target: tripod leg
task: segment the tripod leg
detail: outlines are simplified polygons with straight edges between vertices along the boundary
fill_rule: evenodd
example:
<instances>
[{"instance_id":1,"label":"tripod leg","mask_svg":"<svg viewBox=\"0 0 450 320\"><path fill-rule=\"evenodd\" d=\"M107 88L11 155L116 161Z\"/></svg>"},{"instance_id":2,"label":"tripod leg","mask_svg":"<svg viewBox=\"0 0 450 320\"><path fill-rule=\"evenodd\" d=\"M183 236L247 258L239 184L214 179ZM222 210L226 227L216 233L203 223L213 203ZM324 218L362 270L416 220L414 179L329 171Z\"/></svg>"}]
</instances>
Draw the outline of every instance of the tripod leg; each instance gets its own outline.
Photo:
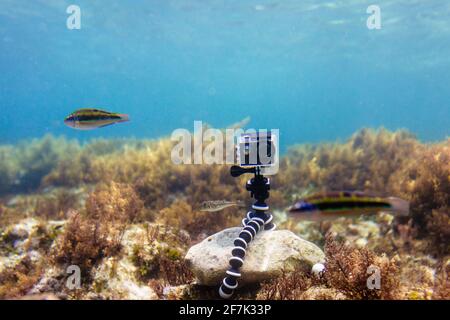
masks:
<instances>
[{"instance_id":1,"label":"tripod leg","mask_svg":"<svg viewBox=\"0 0 450 320\"><path fill-rule=\"evenodd\" d=\"M243 265L244 259L248 245L251 242L258 232L264 228L264 220L258 217L253 217L246 223L236 239L234 241L234 246L235 246L232 250L232 258L229 259L230 269L226 271L227 276L223 280L221 285L219 289L219 294L222 298L226 299L230 299L238 285L237 279L241 277L241 274L239 270Z\"/></svg>"},{"instance_id":2,"label":"tripod leg","mask_svg":"<svg viewBox=\"0 0 450 320\"><path fill-rule=\"evenodd\" d=\"M269 213L265 213L270 207L264 202L269 196L270 184L270 180L264 177L258 173L259 174L255 174L255 178L249 180L246 185L247 190L251 192L252 197L253 197L257 200L252 206L253 211L249 211L246 216L242 221L243 228L236 239L234 241L234 247L232 251L232 258L229 259L230 269L226 271L227 276L223 280L219 290L219 294L222 298L227 299L232 297L234 290L238 287L238 283L237 279L241 277L241 274L239 270L242 267L246 253L246 250L250 242L253 240L257 233L263 230L274 230L277 226L272 222L273 216Z\"/></svg>"},{"instance_id":3,"label":"tripod leg","mask_svg":"<svg viewBox=\"0 0 450 320\"><path fill-rule=\"evenodd\" d=\"M243 228L238 236L234 241L234 247L232 250L232 258L230 258L229 263L231 267L226 273L228 275L224 278L219 290L219 295L225 299L230 299L238 285L237 279L241 277L241 274L239 270L243 264L247 248L249 244L253 239L257 233L263 230L273 230L277 227L272 222L273 216L262 211L255 210L247 212L247 217L242 220Z\"/></svg>"}]
</instances>

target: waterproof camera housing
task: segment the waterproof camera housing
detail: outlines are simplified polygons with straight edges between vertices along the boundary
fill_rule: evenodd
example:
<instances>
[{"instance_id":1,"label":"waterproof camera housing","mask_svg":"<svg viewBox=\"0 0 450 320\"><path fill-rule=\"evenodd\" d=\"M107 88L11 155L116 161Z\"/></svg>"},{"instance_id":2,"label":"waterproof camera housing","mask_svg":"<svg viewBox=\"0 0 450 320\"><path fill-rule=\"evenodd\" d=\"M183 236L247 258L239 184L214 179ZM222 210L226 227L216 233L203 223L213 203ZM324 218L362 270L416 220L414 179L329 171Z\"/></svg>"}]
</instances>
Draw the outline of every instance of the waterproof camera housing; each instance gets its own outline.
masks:
<instances>
[{"instance_id":1,"label":"waterproof camera housing","mask_svg":"<svg viewBox=\"0 0 450 320\"><path fill-rule=\"evenodd\" d=\"M245 168L258 167L263 170L264 174L275 174L278 170L278 144L277 135L271 131L257 131L250 133L243 133L238 138L236 150L237 162L238 166Z\"/></svg>"}]
</instances>

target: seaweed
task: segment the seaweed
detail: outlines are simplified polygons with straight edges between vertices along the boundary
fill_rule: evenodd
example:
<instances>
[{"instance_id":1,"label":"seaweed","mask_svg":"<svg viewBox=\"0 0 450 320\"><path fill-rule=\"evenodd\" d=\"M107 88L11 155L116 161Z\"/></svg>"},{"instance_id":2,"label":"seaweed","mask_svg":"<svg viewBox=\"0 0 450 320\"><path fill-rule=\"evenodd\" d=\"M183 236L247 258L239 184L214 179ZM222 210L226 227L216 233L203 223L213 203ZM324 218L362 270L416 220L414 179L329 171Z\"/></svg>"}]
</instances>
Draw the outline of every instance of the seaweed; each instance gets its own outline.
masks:
<instances>
[{"instance_id":1,"label":"seaweed","mask_svg":"<svg viewBox=\"0 0 450 320\"><path fill-rule=\"evenodd\" d=\"M398 266L396 259L389 259L384 255L379 256L365 248L355 248L343 243L339 243L332 234L328 232L326 239L325 252L326 256L325 271L322 275L316 276L301 269L290 271L284 271L276 278L262 283L257 295L257 299L282 300L323 299L398 299L401 295ZM367 272L376 266L380 273L381 284L380 288L372 288L368 286L368 279L371 274Z\"/></svg>"},{"instance_id":2,"label":"seaweed","mask_svg":"<svg viewBox=\"0 0 450 320\"><path fill-rule=\"evenodd\" d=\"M62 137L56 138L51 135L47 135L40 139L34 139L20 142L17 146L8 145L4 146L0 146L0 195L17 193L18 192L30 192L35 190L40 187L43 178L53 170L62 159L69 158L76 154L79 149L79 144L75 141L69 141Z\"/></svg>"},{"instance_id":3,"label":"seaweed","mask_svg":"<svg viewBox=\"0 0 450 320\"><path fill-rule=\"evenodd\" d=\"M399 270L395 259L389 259L384 255L378 256L373 252L365 248L354 248L343 243L339 243L330 232L326 238L325 252L326 258L324 278L328 286L335 288L343 293L350 299L395 299L399 297L400 287L400 283L398 279ZM369 271L376 269L379 271L380 280L381 280L379 288L369 286L368 283L369 276L374 273Z\"/></svg>"},{"instance_id":4,"label":"seaweed","mask_svg":"<svg viewBox=\"0 0 450 320\"><path fill-rule=\"evenodd\" d=\"M450 263L442 261L436 271L436 274L433 293L432 298L439 300L448 300L450 296L450 287L449 283L450 279Z\"/></svg>"},{"instance_id":5,"label":"seaweed","mask_svg":"<svg viewBox=\"0 0 450 320\"><path fill-rule=\"evenodd\" d=\"M450 181L449 177L450 167L450 139L444 143L436 144L431 146L422 152L421 156L417 158L413 164L411 164L403 175L406 179L401 183L410 194L411 204L411 215L415 225L423 234L427 232L428 225L427 220L431 215L433 210L445 211L449 212L450 202Z\"/></svg>"},{"instance_id":6,"label":"seaweed","mask_svg":"<svg viewBox=\"0 0 450 320\"><path fill-rule=\"evenodd\" d=\"M84 213L73 212L65 228L64 232L53 253L53 260L57 263L67 265L75 264L81 268L85 275L89 274L90 269L104 257L114 255L120 251L121 243L126 227L138 217L143 208L143 204L131 186L116 183L112 183L108 185L104 184L99 185L95 191L90 194L86 202Z\"/></svg>"},{"instance_id":7,"label":"seaweed","mask_svg":"<svg viewBox=\"0 0 450 320\"><path fill-rule=\"evenodd\" d=\"M57 164L62 158L69 157L78 150L78 143L75 141L67 141L64 137L56 138L50 135L46 135L41 139L34 139L30 142L26 143L24 142L20 143L16 151L19 165L21 169L21 173L19 179L19 190L27 192L34 190L40 186L42 180Z\"/></svg>"},{"instance_id":8,"label":"seaweed","mask_svg":"<svg viewBox=\"0 0 450 320\"><path fill-rule=\"evenodd\" d=\"M310 274L306 274L303 269L297 269L293 271L283 270L279 276L274 279L262 283L257 295L257 300L300 300L305 291L319 282L315 279Z\"/></svg>"},{"instance_id":9,"label":"seaweed","mask_svg":"<svg viewBox=\"0 0 450 320\"><path fill-rule=\"evenodd\" d=\"M14 268L10 268L3 270L0 274L0 299L11 299L19 297L25 295L29 289L31 289L33 285L37 283L43 271L42 265L33 263L30 258L27 256L22 259L19 262Z\"/></svg>"},{"instance_id":10,"label":"seaweed","mask_svg":"<svg viewBox=\"0 0 450 320\"><path fill-rule=\"evenodd\" d=\"M275 181L274 189L283 188L289 194L293 195L311 186L318 190L324 189L329 190L364 190L375 191L381 194L390 194L390 187L396 182L392 180L393 174L405 166L419 152L418 148L420 144L411 134L405 131L390 132L385 129L376 130L364 129L354 134L346 143L333 143L313 145L303 145L291 147L281 163L280 170Z\"/></svg>"},{"instance_id":11,"label":"seaweed","mask_svg":"<svg viewBox=\"0 0 450 320\"><path fill-rule=\"evenodd\" d=\"M183 200L177 200L168 207L161 210L158 215L156 221L164 225L170 226L180 230L186 230L193 239L199 238L200 239L204 238L208 235L219 231L224 228L239 225L242 215L239 211L231 209L220 213L201 212L192 208L190 204Z\"/></svg>"},{"instance_id":12,"label":"seaweed","mask_svg":"<svg viewBox=\"0 0 450 320\"><path fill-rule=\"evenodd\" d=\"M173 232L174 229L157 225L146 226L146 232L147 236L144 243L134 244L132 255L132 260L138 271L138 277L142 281L151 283L157 287L156 278L160 285L179 285L188 283L192 281L194 277L191 271L184 260L184 256L186 253L189 241L185 236Z\"/></svg>"},{"instance_id":13,"label":"seaweed","mask_svg":"<svg viewBox=\"0 0 450 320\"><path fill-rule=\"evenodd\" d=\"M52 253L52 259L54 263L61 264L65 266L71 265L75 265L79 266L84 276L89 276L90 269L101 259L114 249L113 245L108 238L108 229L101 223L104 221L94 221L84 218L79 212L73 212L66 225L63 233Z\"/></svg>"},{"instance_id":14,"label":"seaweed","mask_svg":"<svg viewBox=\"0 0 450 320\"><path fill-rule=\"evenodd\" d=\"M200 212L197 205L206 200L236 200L251 201L245 187L246 177L232 178L227 165L175 165L170 156L174 143L167 137L156 140L116 139L97 139L82 144L73 140L48 135L40 139L28 140L15 145L0 145L0 226L5 227L25 217L38 216L43 225L36 236L43 256L51 255L53 262L59 265L78 264L86 274L105 257L117 256L125 253L121 244L127 229L134 223L153 222L145 243L135 243L132 254L140 280L160 286L189 284L192 276L183 263L183 256L188 246L224 228L239 225L245 210L234 207L216 213ZM389 215L321 223L298 223L288 219L277 224L326 247L327 255L327 275L319 282L304 273L285 273L279 279L263 283L258 296L279 299L340 298L359 299L388 299L401 297L395 277L401 268L416 270L389 258L382 253L397 254L409 261L429 255L443 261L449 255L450 159L450 139L439 143L422 143L405 130L393 132L383 129L361 129L346 141L294 146L281 159L279 173L273 177L269 204L279 219L296 199L314 191L347 189L371 192L384 196L397 196L410 201L411 214L408 218ZM382 290L368 290L366 286L367 274L365 270L371 263L381 268ZM445 287L448 277L441 267L437 272L433 298L449 297ZM429 298L430 283L419 283L404 297ZM67 221L61 235L43 227L52 219L62 219ZM324 236L328 231L338 231L341 239L348 242L356 238L358 249ZM370 224L367 219L377 223L377 232L363 235L358 228ZM190 286L191 294L201 296L206 290ZM421 270L427 275L437 265L431 264ZM2 251L12 255L17 254L11 246Z\"/></svg>"},{"instance_id":15,"label":"seaweed","mask_svg":"<svg viewBox=\"0 0 450 320\"><path fill-rule=\"evenodd\" d=\"M143 140L142 141L131 139L94 139L81 146L74 144L76 152L73 152L70 157L63 157L42 180L42 186L77 187L85 184L95 184L104 181L114 180L113 171L117 172L117 168L104 167L105 163L108 159L112 159L107 163L114 162L118 164L122 160L121 156L131 150L143 149L149 143ZM104 173L109 173L103 177L102 174Z\"/></svg>"},{"instance_id":16,"label":"seaweed","mask_svg":"<svg viewBox=\"0 0 450 320\"><path fill-rule=\"evenodd\" d=\"M48 220L53 219L65 219L69 211L74 210L78 210L80 207L80 194L71 190L63 188L59 188L51 192L51 193L38 196L35 196L30 205L32 211L35 216Z\"/></svg>"},{"instance_id":17,"label":"seaweed","mask_svg":"<svg viewBox=\"0 0 450 320\"><path fill-rule=\"evenodd\" d=\"M430 252L436 252L438 256L444 256L450 254L450 208L443 210L433 210L431 216L428 217L426 227L429 233L428 235L431 240L431 244L428 248Z\"/></svg>"},{"instance_id":18,"label":"seaweed","mask_svg":"<svg viewBox=\"0 0 450 320\"><path fill-rule=\"evenodd\" d=\"M137 194L133 187L129 185L112 182L108 184L99 184L94 192L91 193L87 199L85 206L86 218L95 221L102 221L103 225L108 226L112 233L111 236L119 246L125 230L128 225L133 223L142 213L144 207L142 201Z\"/></svg>"},{"instance_id":19,"label":"seaweed","mask_svg":"<svg viewBox=\"0 0 450 320\"><path fill-rule=\"evenodd\" d=\"M14 152L15 150L14 146L7 145L3 146L0 146L0 195L11 193L16 185L17 179L19 175L20 169L19 165L16 160L15 154Z\"/></svg>"}]
</instances>

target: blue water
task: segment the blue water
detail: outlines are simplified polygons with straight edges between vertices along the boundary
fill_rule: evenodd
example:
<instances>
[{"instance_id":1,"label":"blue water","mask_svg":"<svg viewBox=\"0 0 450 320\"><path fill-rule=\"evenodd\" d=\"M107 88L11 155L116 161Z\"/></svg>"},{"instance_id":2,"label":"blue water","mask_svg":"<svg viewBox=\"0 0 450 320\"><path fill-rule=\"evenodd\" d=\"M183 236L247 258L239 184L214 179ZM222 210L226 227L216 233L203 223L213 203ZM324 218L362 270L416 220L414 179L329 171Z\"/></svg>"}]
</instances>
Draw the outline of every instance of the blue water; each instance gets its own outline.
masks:
<instances>
[{"instance_id":1,"label":"blue water","mask_svg":"<svg viewBox=\"0 0 450 320\"><path fill-rule=\"evenodd\" d=\"M360 128L383 126L390 129L406 128L425 141L444 139L450 132L450 2L441 0L314 1L296 0L271 1L213 0L103 1L81 0L0 0L0 144L49 133L82 139L127 136L154 138L170 134L176 128L193 129L193 120L201 120L217 127L223 127L248 116L252 119L250 126L254 128L280 128L282 145L305 142L344 139ZM132 121L88 132L74 130L63 125L63 118L76 108L95 107L130 114ZM366 28L367 7L375 2L381 7L382 27L379 31ZM71 3L81 7L81 30L66 29L67 8Z\"/></svg>"}]
</instances>

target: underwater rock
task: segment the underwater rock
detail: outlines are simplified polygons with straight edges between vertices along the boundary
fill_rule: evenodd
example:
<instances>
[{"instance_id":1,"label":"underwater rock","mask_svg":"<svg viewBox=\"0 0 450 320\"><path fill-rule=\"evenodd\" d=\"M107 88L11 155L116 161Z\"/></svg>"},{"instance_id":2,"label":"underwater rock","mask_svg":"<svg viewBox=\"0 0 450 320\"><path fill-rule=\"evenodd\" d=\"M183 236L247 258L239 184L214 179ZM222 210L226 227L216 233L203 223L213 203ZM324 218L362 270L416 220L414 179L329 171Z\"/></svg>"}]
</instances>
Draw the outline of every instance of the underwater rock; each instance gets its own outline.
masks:
<instances>
[{"instance_id":1,"label":"underwater rock","mask_svg":"<svg viewBox=\"0 0 450 320\"><path fill-rule=\"evenodd\" d=\"M333 234L338 235L345 238L347 244L353 244L359 248L363 248L367 247L371 250L374 242L376 244L381 235L380 230L380 226L376 222L368 220L358 219L346 219L342 218L336 220L331 224L328 231Z\"/></svg>"},{"instance_id":2,"label":"underwater rock","mask_svg":"<svg viewBox=\"0 0 450 320\"><path fill-rule=\"evenodd\" d=\"M333 288L319 287L315 287L313 286L305 291L301 296L302 301L303 300L346 300L347 298L344 294Z\"/></svg>"},{"instance_id":3,"label":"underwater rock","mask_svg":"<svg viewBox=\"0 0 450 320\"><path fill-rule=\"evenodd\" d=\"M61 300L59 297L51 293L44 293L42 294L34 294L26 295L22 297L21 297L17 300Z\"/></svg>"},{"instance_id":4,"label":"underwater rock","mask_svg":"<svg viewBox=\"0 0 450 320\"><path fill-rule=\"evenodd\" d=\"M33 231L33 229L35 229L39 223L36 219L32 218L28 218L22 220L18 223L9 227L5 232L3 236L4 241L7 241L14 242L18 240L24 240L30 236Z\"/></svg>"},{"instance_id":5,"label":"underwater rock","mask_svg":"<svg viewBox=\"0 0 450 320\"><path fill-rule=\"evenodd\" d=\"M30 218L22 220L18 223L8 227L4 232L0 234L0 272L6 269L14 268L25 256L29 256L31 262L35 263L41 260L42 256L38 251L34 250L33 244L35 243L35 232L39 225L39 223L36 219Z\"/></svg>"},{"instance_id":6,"label":"underwater rock","mask_svg":"<svg viewBox=\"0 0 450 320\"><path fill-rule=\"evenodd\" d=\"M97 294L96 298L103 299L121 299L144 300L159 299L153 289L139 281L136 276L138 269L133 263L132 258L133 248L136 243L142 242L142 239L145 237L146 231L142 226L134 225L126 230L121 243L122 247L122 255L119 257L110 257L103 260L93 271L93 281L91 290Z\"/></svg>"},{"instance_id":7,"label":"underwater rock","mask_svg":"<svg viewBox=\"0 0 450 320\"><path fill-rule=\"evenodd\" d=\"M32 296L36 295L47 294L56 294L60 298L64 298L64 294L62 293L66 287L65 284L65 278L67 274L64 269L64 268L56 266L49 265L45 270L39 281L27 292L27 295L32 295Z\"/></svg>"},{"instance_id":8,"label":"underwater rock","mask_svg":"<svg viewBox=\"0 0 450 320\"><path fill-rule=\"evenodd\" d=\"M191 287L190 285L180 285L178 286L167 286L163 288L163 292L162 292L164 299L173 300L177 300L184 299L189 295L189 291Z\"/></svg>"},{"instance_id":9,"label":"underwater rock","mask_svg":"<svg viewBox=\"0 0 450 320\"><path fill-rule=\"evenodd\" d=\"M112 256L111 258L105 259L95 271L94 279L91 292L95 292L98 293L98 298L105 299L122 299L141 300L158 299L154 291L148 286L139 283L135 276L136 272L136 268L127 257L119 260Z\"/></svg>"},{"instance_id":10,"label":"underwater rock","mask_svg":"<svg viewBox=\"0 0 450 320\"><path fill-rule=\"evenodd\" d=\"M323 251L314 244L300 238L290 231L286 230L277 230L275 231L265 231L258 234L248 247L243 267L240 269L242 276L239 280L240 285L259 282L275 277L280 274L282 270L292 270L295 268L304 268L305 272L309 272L313 264L320 263L324 263L325 257ZM197 283L203 285L216 286L222 281L229 266L228 262L231 256L231 251L234 246L233 242L243 228L236 227L226 229L207 238L198 244L190 248L185 258L196 277Z\"/></svg>"}]
</instances>

